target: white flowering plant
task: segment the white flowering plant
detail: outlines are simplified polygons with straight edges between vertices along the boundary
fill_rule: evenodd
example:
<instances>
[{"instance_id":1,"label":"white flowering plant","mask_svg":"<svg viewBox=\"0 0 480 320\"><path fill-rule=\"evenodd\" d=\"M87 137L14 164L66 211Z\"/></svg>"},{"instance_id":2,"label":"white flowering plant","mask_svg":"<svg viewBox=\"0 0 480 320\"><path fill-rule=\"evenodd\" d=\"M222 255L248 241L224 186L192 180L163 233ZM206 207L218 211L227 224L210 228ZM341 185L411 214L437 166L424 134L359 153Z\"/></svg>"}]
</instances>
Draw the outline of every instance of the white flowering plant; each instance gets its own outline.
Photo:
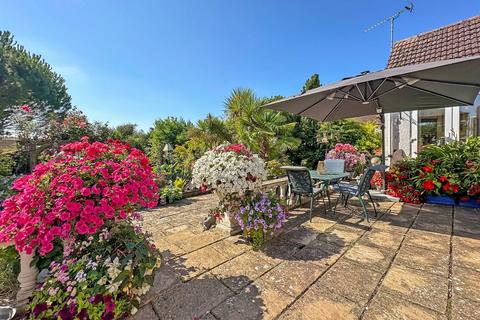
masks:
<instances>
[{"instance_id":1,"label":"white flowering plant","mask_svg":"<svg viewBox=\"0 0 480 320\"><path fill-rule=\"evenodd\" d=\"M110 229L106 228L94 235L85 236L85 239L76 239L66 243L64 247L63 261L53 261L49 267L49 274L42 286L35 292L30 308L30 319L123 319L136 312L140 304L140 297L148 291L153 283L154 277L154 271L160 264L160 256L155 248L149 241L148 236L140 230L139 226L128 222L123 222Z\"/></svg>"},{"instance_id":2,"label":"white flowering plant","mask_svg":"<svg viewBox=\"0 0 480 320\"><path fill-rule=\"evenodd\" d=\"M241 144L235 144L231 145L225 144L206 152L202 157L195 162L192 173L193 178L192 181L193 185L199 186L201 190L212 189L216 192L220 200L228 196L235 195L242 197L248 192L256 191L261 187L262 181L266 179L267 173L265 167L265 161L255 154L252 154L250 150Z\"/></svg>"}]
</instances>

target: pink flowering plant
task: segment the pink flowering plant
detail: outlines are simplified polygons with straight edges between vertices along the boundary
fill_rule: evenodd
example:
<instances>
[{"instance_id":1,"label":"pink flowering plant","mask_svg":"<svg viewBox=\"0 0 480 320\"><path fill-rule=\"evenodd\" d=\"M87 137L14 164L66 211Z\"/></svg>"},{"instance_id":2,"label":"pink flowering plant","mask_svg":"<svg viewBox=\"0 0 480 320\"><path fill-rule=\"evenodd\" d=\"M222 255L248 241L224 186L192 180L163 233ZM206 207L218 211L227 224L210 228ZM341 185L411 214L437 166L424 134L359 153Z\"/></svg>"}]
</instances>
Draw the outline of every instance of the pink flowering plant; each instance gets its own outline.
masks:
<instances>
[{"instance_id":1,"label":"pink flowering plant","mask_svg":"<svg viewBox=\"0 0 480 320\"><path fill-rule=\"evenodd\" d=\"M334 159L345 160L345 170L352 172L361 172L366 163L366 157L364 153L360 153L357 148L351 145L352 144L347 144L337 143L334 148L329 151L326 155L325 159Z\"/></svg>"},{"instance_id":2,"label":"pink flowering plant","mask_svg":"<svg viewBox=\"0 0 480 320\"><path fill-rule=\"evenodd\" d=\"M30 254L36 250L42 257L54 249L54 240L59 239L65 240L85 235L93 235L99 232L102 228L109 227L118 221L126 219L142 206L155 207L158 201L158 189L147 157L139 150L117 141L110 141L106 144L96 142L90 143L86 137L80 141L64 145L59 153L48 162L37 165L31 174L21 177L12 184L17 193L3 202L3 209L0 213L0 243L14 242L18 251Z\"/></svg>"},{"instance_id":3,"label":"pink flowering plant","mask_svg":"<svg viewBox=\"0 0 480 320\"><path fill-rule=\"evenodd\" d=\"M251 239L252 245L255 249L261 247L265 241L266 236L272 234L277 230L281 229L286 220L287 215L284 208L274 194L270 193L256 193L253 197L245 199L235 216L235 218L243 232L245 237Z\"/></svg>"},{"instance_id":4,"label":"pink flowering plant","mask_svg":"<svg viewBox=\"0 0 480 320\"><path fill-rule=\"evenodd\" d=\"M30 308L30 319L120 319L136 313L140 304L140 297L148 291L153 283L154 277L154 269L160 265L159 253L149 241L149 235L143 233L135 221L126 218L110 229L105 228L93 235L83 235L75 240L68 241L64 249L63 260L50 262L48 278L35 293Z\"/></svg>"}]
</instances>

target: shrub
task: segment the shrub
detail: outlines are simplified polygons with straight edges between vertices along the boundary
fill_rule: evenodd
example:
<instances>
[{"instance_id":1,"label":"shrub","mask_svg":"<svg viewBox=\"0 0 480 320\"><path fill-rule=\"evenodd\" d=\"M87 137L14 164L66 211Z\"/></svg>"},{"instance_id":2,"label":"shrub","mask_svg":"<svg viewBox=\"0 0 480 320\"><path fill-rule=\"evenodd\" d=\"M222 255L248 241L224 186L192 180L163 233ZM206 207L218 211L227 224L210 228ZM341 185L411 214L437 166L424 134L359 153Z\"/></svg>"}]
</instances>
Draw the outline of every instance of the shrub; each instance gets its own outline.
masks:
<instances>
[{"instance_id":1,"label":"shrub","mask_svg":"<svg viewBox=\"0 0 480 320\"><path fill-rule=\"evenodd\" d=\"M138 310L140 303L140 296L148 291L154 280L153 270L160 265L159 255L155 248L149 243L147 235L143 234L139 228L132 225L130 221L126 220L117 224L109 230L105 229L94 235L84 235L68 243L65 248L63 261L50 263L48 277L39 290L35 291L31 307L30 319L54 318L69 319L111 319L124 318Z\"/></svg>"},{"instance_id":2,"label":"shrub","mask_svg":"<svg viewBox=\"0 0 480 320\"><path fill-rule=\"evenodd\" d=\"M415 159L406 159L399 163L391 167L387 176L388 180L388 185L390 194L398 196L402 201L418 203L420 195L444 195L453 196L462 200L467 200L480 197L480 137L475 138L471 138L465 142L453 142L442 146L428 145L419 153Z\"/></svg>"},{"instance_id":3,"label":"shrub","mask_svg":"<svg viewBox=\"0 0 480 320\"><path fill-rule=\"evenodd\" d=\"M140 151L117 141L110 141L106 144L97 142L91 143L86 139L63 146L60 153L47 162L36 166L32 174L21 177L14 182L13 187L19 192L3 202L4 209L0 213L0 243L14 241L18 250L32 253L36 248L42 257L54 248L53 241L58 238L67 239L81 235L93 235L106 225L110 225L116 221L126 219L138 208L146 206L153 207L158 202L157 186L147 157Z\"/></svg>"},{"instance_id":4,"label":"shrub","mask_svg":"<svg viewBox=\"0 0 480 320\"><path fill-rule=\"evenodd\" d=\"M15 165L15 162L12 157L12 154L8 153L0 153L0 177L4 176L3 177L12 175L13 170Z\"/></svg>"},{"instance_id":5,"label":"shrub","mask_svg":"<svg viewBox=\"0 0 480 320\"><path fill-rule=\"evenodd\" d=\"M366 159L365 154L358 152L357 148L349 144L345 144L337 143L334 148L330 150L327 154L325 158L328 159L338 159L345 160L345 169L348 171L354 171L358 173L361 173L366 163Z\"/></svg>"},{"instance_id":6,"label":"shrub","mask_svg":"<svg viewBox=\"0 0 480 320\"><path fill-rule=\"evenodd\" d=\"M391 166L389 170L386 174L387 190L388 194L398 198L403 202L416 204L421 203L420 197L422 192L415 187L415 178L417 174L417 167L415 159L407 158L396 164Z\"/></svg>"}]
</instances>

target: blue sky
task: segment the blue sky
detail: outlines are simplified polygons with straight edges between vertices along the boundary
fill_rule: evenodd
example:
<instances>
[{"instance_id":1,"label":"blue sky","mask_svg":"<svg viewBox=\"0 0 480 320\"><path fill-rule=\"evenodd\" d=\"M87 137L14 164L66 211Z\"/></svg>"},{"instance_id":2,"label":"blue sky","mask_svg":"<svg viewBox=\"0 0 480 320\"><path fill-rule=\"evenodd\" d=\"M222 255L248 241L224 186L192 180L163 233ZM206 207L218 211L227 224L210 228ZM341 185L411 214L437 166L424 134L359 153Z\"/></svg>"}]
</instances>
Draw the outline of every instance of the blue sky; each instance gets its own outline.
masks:
<instances>
[{"instance_id":1,"label":"blue sky","mask_svg":"<svg viewBox=\"0 0 480 320\"><path fill-rule=\"evenodd\" d=\"M93 120L107 121L114 125L129 122L138 123L141 128L148 129L156 118L179 116L195 121L209 113L222 115L223 102L234 87L251 87L260 96L297 94L304 82L313 73L318 73L322 83L327 83L368 70L374 71L384 68L389 53L389 26L385 25L367 33L362 32L365 28L400 9L409 2L398 0L375 0L367 1L339 0L335 1L237 0L140 1L50 0L2 0L0 4L0 29L11 31L19 42L32 52L39 53L65 78L74 103ZM402 15L397 23L395 36L397 40L480 14L480 1L464 0L421 0L416 2L415 13Z\"/></svg>"}]
</instances>

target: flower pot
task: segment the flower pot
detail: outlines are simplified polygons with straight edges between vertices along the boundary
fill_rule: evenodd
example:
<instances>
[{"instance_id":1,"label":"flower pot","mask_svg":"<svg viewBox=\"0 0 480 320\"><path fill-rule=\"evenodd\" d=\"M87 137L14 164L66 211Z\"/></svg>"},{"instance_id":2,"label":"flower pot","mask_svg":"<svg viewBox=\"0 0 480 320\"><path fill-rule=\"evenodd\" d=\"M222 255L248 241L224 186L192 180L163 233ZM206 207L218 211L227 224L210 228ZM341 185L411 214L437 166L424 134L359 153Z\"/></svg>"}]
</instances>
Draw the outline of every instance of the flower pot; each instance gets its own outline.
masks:
<instances>
[{"instance_id":1,"label":"flower pot","mask_svg":"<svg viewBox=\"0 0 480 320\"><path fill-rule=\"evenodd\" d=\"M455 201L453 197L442 195L427 195L425 198L425 202L431 204L450 205L455 205Z\"/></svg>"},{"instance_id":2,"label":"flower pot","mask_svg":"<svg viewBox=\"0 0 480 320\"><path fill-rule=\"evenodd\" d=\"M480 199L470 199L467 201L461 201L461 199L458 203L458 206L462 207L473 208L480 208Z\"/></svg>"}]
</instances>

